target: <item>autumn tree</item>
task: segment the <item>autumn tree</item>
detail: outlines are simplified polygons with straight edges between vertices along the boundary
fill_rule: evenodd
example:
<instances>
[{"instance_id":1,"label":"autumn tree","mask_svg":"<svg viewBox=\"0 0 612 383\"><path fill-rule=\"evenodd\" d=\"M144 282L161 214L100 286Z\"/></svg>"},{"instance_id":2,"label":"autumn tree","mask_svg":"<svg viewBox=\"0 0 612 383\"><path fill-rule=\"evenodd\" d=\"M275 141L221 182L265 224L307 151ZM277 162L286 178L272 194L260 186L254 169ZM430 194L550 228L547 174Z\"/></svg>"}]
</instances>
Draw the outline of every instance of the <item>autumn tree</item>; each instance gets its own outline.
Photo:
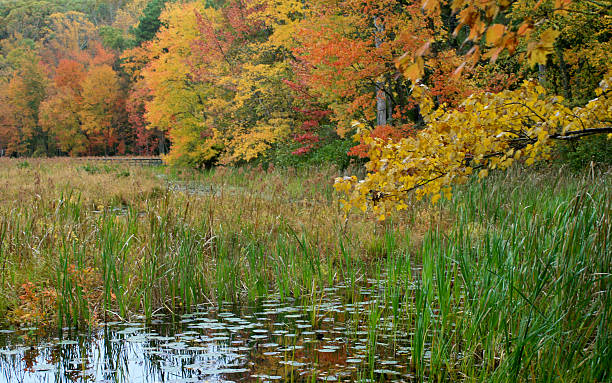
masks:
<instances>
[{"instance_id":1,"label":"autumn tree","mask_svg":"<svg viewBox=\"0 0 612 383\"><path fill-rule=\"evenodd\" d=\"M147 140L159 141L136 123L132 129L125 103L128 75L121 72L117 52L133 45L132 31L147 4L146 0L114 0L66 2L59 0L43 0L34 2L12 1L0 3L0 75L2 86L0 90L0 148L11 155L106 154L126 153L135 150L136 142L140 142L138 152L151 147ZM109 97L108 101L99 97Z\"/></svg>"},{"instance_id":2,"label":"autumn tree","mask_svg":"<svg viewBox=\"0 0 612 383\"><path fill-rule=\"evenodd\" d=\"M112 68L105 64L90 67L82 84L82 107L79 113L82 124L82 129L89 137L90 145L98 145L103 148L104 154L108 154L112 150L113 146L119 142L117 135L117 129L116 110L120 107L121 97L119 78Z\"/></svg>"},{"instance_id":3,"label":"autumn tree","mask_svg":"<svg viewBox=\"0 0 612 383\"><path fill-rule=\"evenodd\" d=\"M49 24L49 16L61 10L61 5L53 1L34 1L21 0L17 1L4 1L0 3L0 40L10 38L13 36L21 36L26 39L37 41L43 38L48 31L47 28Z\"/></svg>"},{"instance_id":4,"label":"autumn tree","mask_svg":"<svg viewBox=\"0 0 612 383\"><path fill-rule=\"evenodd\" d=\"M207 114L206 126L220 132L225 148L221 162L250 161L265 153L271 147L289 136L294 127L293 123L295 114L292 108L293 98L284 80L292 78L292 71L287 56L288 52L285 47L272 43L277 20L264 17L268 12L272 2L248 1L229 1L220 8L208 7L198 15L198 25L201 37L197 41L195 55L203 63L197 72L199 79L211 86L214 96L209 98L205 107Z\"/></svg>"},{"instance_id":5,"label":"autumn tree","mask_svg":"<svg viewBox=\"0 0 612 383\"><path fill-rule=\"evenodd\" d=\"M184 162L199 166L209 163L219 157L222 162L249 161L262 154L273 145L288 136L292 128L291 92L284 82L291 74L291 67L278 48L266 43L272 28L259 18L261 9L248 2L232 1L217 7L200 3L169 5L161 17L163 26L155 39L148 47L150 62L142 72L147 85L151 90L151 100L146 104L147 112L146 116L151 126L168 131L173 145L167 160L173 162Z\"/></svg>"},{"instance_id":6,"label":"autumn tree","mask_svg":"<svg viewBox=\"0 0 612 383\"><path fill-rule=\"evenodd\" d=\"M80 104L76 95L65 88L60 88L55 90L53 95L43 102L40 109L39 116L40 125L45 131L50 133L57 140L57 144L61 151L73 156L88 154L88 142L87 137L81 129L80 110Z\"/></svg>"},{"instance_id":7,"label":"autumn tree","mask_svg":"<svg viewBox=\"0 0 612 383\"><path fill-rule=\"evenodd\" d=\"M150 128L154 128L167 133L172 143L172 149L168 158L171 162L188 164L194 166L201 166L219 155L220 143L209 140L214 136L207 133L203 127L204 118L203 103L209 91L205 85L198 81L194 81L190 59L192 59L192 48L198 33L197 21L195 11L200 5L192 3L181 5L170 5L161 16L166 26L160 30L155 40L142 50L138 48L131 53L131 57L127 64L137 71L142 65L142 85L149 89L149 96L143 100L146 110L145 117ZM141 76L137 73L135 77Z\"/></svg>"},{"instance_id":8,"label":"autumn tree","mask_svg":"<svg viewBox=\"0 0 612 383\"><path fill-rule=\"evenodd\" d=\"M312 2L309 10L311 14L300 24L294 47L296 74L309 93L333 112L331 116L337 125L339 136L355 133L354 119L370 127L372 137L400 139L407 136L423 123L418 104L410 94L411 80L407 77L401 76L396 64L399 57L416 57L423 51L435 51L437 55L419 60L424 70L422 81L432 89L436 102L456 105L465 97L477 91L476 84L465 76L451 76L462 59L457 53L456 37L451 34L452 27L443 14L424 16L419 3L388 0L384 1L358 1L346 0L334 3L322 2ZM361 157L368 157L367 144L360 142L349 153ZM435 37L438 43L431 44Z\"/></svg>"},{"instance_id":9,"label":"autumn tree","mask_svg":"<svg viewBox=\"0 0 612 383\"><path fill-rule=\"evenodd\" d=\"M0 91L2 95L0 99L3 116L2 120L4 141L6 146L6 152L10 155L43 155L48 152L50 143L47 135L38 127L38 112L40 105L46 94L47 78L41 65L40 58L35 50L33 41L21 40L16 43L5 42L3 49L8 50L5 58L7 65L6 71L7 79L3 87Z\"/></svg>"},{"instance_id":10,"label":"autumn tree","mask_svg":"<svg viewBox=\"0 0 612 383\"><path fill-rule=\"evenodd\" d=\"M539 21L538 26L532 20L522 19L515 28L501 24L493 24L491 20L502 9L494 2L467 3L455 1L451 5L459 11L459 24L456 29L468 28L466 40L474 43L457 72L470 61L474 64L481 56L493 61L498 60L502 54L512 54L523 47L527 48L521 53L526 66L535 69L536 80L525 81L517 90L504 90L498 93L480 93L467 97L457 109L435 102L430 89L417 81L424 73L421 55L400 59L398 65L413 82L412 93L419 103L427 126L413 136L396 141L375 138L364 128L358 134L369 146L370 161L367 165L368 173L364 180L358 181L355 176L336 179L336 188L346 194L345 207L349 210L353 207L372 211L382 219L393 209L401 210L407 207L408 193L415 192L417 197L430 196L434 203L443 196L450 197L454 185L466 182L472 173L484 178L491 169L505 169L519 159L529 165L540 159L549 159L555 141L575 140L591 135L612 133L612 108L610 102L611 71L604 77L593 96L598 96L585 104L572 108L570 102L559 95L550 95L542 85L546 83L544 66L555 52L559 32L553 29L549 19ZM557 1L553 10L545 15L595 13L603 11L596 2L592 11L586 11L583 5ZM440 11L440 2L424 1L426 11L435 13ZM529 2L514 2L517 7ZM480 37L484 38L485 46L481 46Z\"/></svg>"},{"instance_id":11,"label":"autumn tree","mask_svg":"<svg viewBox=\"0 0 612 383\"><path fill-rule=\"evenodd\" d=\"M49 16L49 24L48 33L45 39L44 46L44 53L46 60L55 65L63 58L72 58L78 60L81 53L85 52L91 42L97 37L95 24L88 20L87 15L74 11L63 13L56 13Z\"/></svg>"},{"instance_id":12,"label":"autumn tree","mask_svg":"<svg viewBox=\"0 0 612 383\"><path fill-rule=\"evenodd\" d=\"M86 76L85 67L80 63L73 60L62 59L55 71L55 75L47 97L42 103L39 112L39 122L42 128L56 139L61 150L73 156L87 153L87 138L81 128L81 120L80 113L82 105L82 83Z\"/></svg>"}]
</instances>

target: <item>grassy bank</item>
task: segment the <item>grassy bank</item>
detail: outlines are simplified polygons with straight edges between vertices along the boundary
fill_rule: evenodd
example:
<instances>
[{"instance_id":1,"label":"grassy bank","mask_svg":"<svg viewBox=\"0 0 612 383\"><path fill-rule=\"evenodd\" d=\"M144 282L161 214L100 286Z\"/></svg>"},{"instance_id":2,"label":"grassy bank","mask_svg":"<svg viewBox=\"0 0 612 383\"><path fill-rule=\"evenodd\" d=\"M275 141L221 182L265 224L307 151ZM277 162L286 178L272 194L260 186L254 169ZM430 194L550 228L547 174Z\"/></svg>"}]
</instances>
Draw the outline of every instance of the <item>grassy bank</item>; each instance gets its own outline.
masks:
<instances>
[{"instance_id":1,"label":"grassy bank","mask_svg":"<svg viewBox=\"0 0 612 383\"><path fill-rule=\"evenodd\" d=\"M416 200L408 211L384 223L356 213L344 218L331 184L338 172L333 169L221 169L202 173L161 168L129 168L60 160L21 161L0 159L0 315L16 323L86 326L107 319L126 319L140 313L149 316L158 311L183 312L195 303L211 301L244 301L271 294L297 298L312 305L311 322L316 327L318 320L316 307L325 287L339 283L348 285L346 300L354 303L366 300L358 291L368 278L379 280L386 299L370 307L369 314L356 320L369 322L370 355L375 354L379 329L390 326L410 335L412 350L408 360L415 375L437 380L504 381L605 381L612 376L611 290L612 254L610 217L612 193L610 172L578 176L564 169L541 171L512 171L460 188L451 200L432 206Z\"/></svg>"}]
</instances>

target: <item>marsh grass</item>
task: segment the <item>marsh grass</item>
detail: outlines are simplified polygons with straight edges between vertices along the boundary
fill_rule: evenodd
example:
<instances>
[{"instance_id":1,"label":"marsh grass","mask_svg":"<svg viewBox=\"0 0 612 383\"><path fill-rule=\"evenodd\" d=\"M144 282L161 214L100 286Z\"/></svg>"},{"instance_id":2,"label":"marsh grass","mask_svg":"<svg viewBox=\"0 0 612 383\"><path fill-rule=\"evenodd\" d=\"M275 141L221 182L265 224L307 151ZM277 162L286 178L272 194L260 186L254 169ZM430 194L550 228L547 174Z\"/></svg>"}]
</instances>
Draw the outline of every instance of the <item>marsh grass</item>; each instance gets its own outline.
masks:
<instances>
[{"instance_id":1,"label":"marsh grass","mask_svg":"<svg viewBox=\"0 0 612 383\"><path fill-rule=\"evenodd\" d=\"M452 200L433 206L415 200L408 211L382 223L357 213L344 218L331 183L336 169L219 169L203 172L180 169L85 165L68 160L28 160L28 167L18 161L0 159L0 283L0 312L20 323L88 326L104 320L127 319L137 313L149 318L158 312L181 313L202 302L248 302L272 294L301 301L314 329L320 321L325 287L343 284L346 303L367 305L367 312L346 314L348 322L367 324L368 351L362 379L384 380L384 374L375 372L378 341L387 328L408 335L412 349L405 362L420 381L606 381L612 377L611 289L612 253L610 220L612 189L609 170L589 179L558 168L553 171L522 171L517 169L457 188ZM371 301L359 288L372 283L384 290L383 301Z\"/></svg>"}]
</instances>

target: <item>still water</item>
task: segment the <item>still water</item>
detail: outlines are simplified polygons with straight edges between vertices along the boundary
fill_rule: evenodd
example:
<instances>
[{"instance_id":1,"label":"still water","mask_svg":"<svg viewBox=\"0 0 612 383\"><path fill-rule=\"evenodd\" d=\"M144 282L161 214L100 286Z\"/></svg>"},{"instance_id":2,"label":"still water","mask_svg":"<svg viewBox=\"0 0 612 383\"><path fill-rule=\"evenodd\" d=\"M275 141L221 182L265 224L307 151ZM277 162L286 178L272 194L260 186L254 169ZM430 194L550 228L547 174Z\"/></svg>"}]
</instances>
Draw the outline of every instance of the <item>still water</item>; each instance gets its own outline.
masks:
<instances>
[{"instance_id":1,"label":"still water","mask_svg":"<svg viewBox=\"0 0 612 383\"><path fill-rule=\"evenodd\" d=\"M408 366L410 354L409 335L398 330L392 317L383 317L372 323L372 311L381 307L380 288L361 288L356 303L348 303L342 286L322 291L320 297L305 305L272 297L250 306L237 307L230 304L199 306L195 312L178 317L156 316L149 322L110 322L93 332L77 333L65 330L61 336L45 337L36 329L0 330L0 382L208 382L242 382L383 381L396 382L412 380Z\"/></svg>"}]
</instances>

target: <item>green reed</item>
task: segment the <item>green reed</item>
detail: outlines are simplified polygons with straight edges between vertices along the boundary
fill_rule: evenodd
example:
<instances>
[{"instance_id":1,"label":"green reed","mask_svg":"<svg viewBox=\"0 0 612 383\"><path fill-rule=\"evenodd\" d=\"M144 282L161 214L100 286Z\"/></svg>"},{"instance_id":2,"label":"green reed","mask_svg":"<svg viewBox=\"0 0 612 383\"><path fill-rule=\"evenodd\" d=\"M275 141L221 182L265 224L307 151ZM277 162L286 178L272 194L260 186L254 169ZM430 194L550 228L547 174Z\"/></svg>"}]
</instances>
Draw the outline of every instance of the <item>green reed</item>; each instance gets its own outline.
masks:
<instances>
[{"instance_id":1,"label":"green reed","mask_svg":"<svg viewBox=\"0 0 612 383\"><path fill-rule=\"evenodd\" d=\"M377 341L387 331L409 334L412 350L405 361L420 381L608 381L612 376L612 330L612 234L612 189L609 173L602 173L599 179L588 179L563 172L521 172L514 170L457 188L451 201L442 201L430 214L445 214L450 223L445 226L433 221L421 236L415 237L419 214L412 210L405 218L415 226L400 227L401 216L386 224L364 222L353 228L351 220L364 219L355 215L345 222L339 216L318 222L316 213L329 206L328 185L313 184L312 190L298 182L308 175L282 170L256 176L246 171L229 169L224 176L214 172L181 174L192 186L204 183L210 188L196 188L190 193L159 186L126 198L118 193L99 203L84 192L76 193L65 187L40 192L26 204L0 204L0 253L1 281L0 308L19 306L18 287L28 280L40 288L53 288L57 293L56 307L47 308L56 314L59 326L89 324L95 319L127 318L138 312L149 318L158 311L177 313L190 310L195 304L215 301L250 302L271 294L296 299L305 306L314 327L320 321L325 288L342 282L347 303L357 304L369 298L359 293L372 277L384 292L382 300L368 305L365 313L346 314L351 332L364 322L368 329L368 354L363 379L384 380L375 374ZM286 214L278 206L293 197L296 211ZM308 221L296 223L294 217L313 212ZM135 184L148 176L142 173L139 178L127 177ZM311 211L302 200L318 205ZM18 171L35 172L36 166ZM291 190L283 191L285 181Z\"/></svg>"}]
</instances>

